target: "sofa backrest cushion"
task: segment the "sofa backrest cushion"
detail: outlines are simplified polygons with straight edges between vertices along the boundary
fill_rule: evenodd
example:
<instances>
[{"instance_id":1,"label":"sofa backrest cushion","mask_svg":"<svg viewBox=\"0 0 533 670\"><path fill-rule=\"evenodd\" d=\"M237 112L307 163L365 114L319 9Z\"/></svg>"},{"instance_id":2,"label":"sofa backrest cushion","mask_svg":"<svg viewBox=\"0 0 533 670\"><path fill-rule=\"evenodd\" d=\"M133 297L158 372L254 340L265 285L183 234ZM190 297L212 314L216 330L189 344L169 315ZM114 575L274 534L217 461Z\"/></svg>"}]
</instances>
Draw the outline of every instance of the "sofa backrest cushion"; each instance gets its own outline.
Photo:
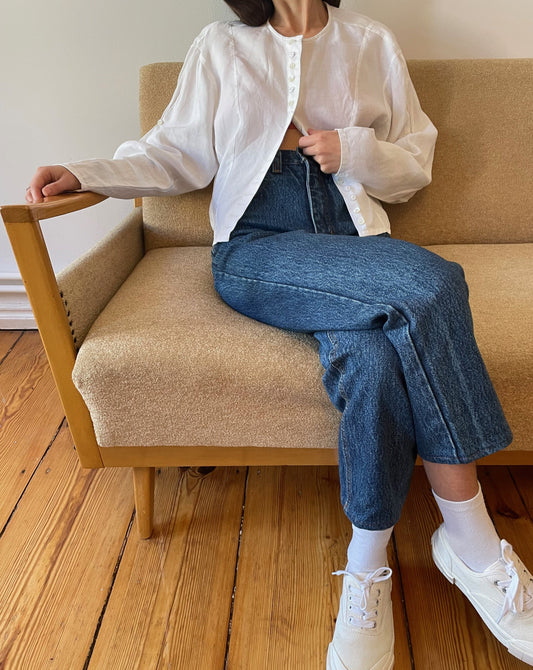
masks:
<instances>
[{"instance_id":1,"label":"sofa backrest cushion","mask_svg":"<svg viewBox=\"0 0 533 670\"><path fill-rule=\"evenodd\" d=\"M174 197L153 197L143 198L143 215L145 226L145 247L147 251L154 248L174 246L211 246L213 236L208 213L211 194L211 186L201 190ZM175 89L182 63L171 63L155 63L141 67L139 93L141 133L145 134L155 125L169 102Z\"/></svg>"},{"instance_id":2,"label":"sofa backrest cushion","mask_svg":"<svg viewBox=\"0 0 533 670\"><path fill-rule=\"evenodd\" d=\"M410 61L409 68L423 108L439 130L434 162L432 184L415 195L407 204L387 206L395 236L423 245L459 243L512 243L533 241L532 223L533 197L531 174L533 163L533 59L482 59L478 60L452 60Z\"/></svg>"},{"instance_id":3,"label":"sofa backrest cushion","mask_svg":"<svg viewBox=\"0 0 533 670\"><path fill-rule=\"evenodd\" d=\"M488 243L533 241L531 214L533 210L533 190L530 185L533 160L533 59L481 59L477 60L410 60L409 69L423 108L439 130L431 185L415 195L407 204L386 205L392 223L393 235L423 245L461 243ZM208 211L211 189L207 189L177 197L144 198L143 203L146 248L211 244L212 232L209 224ZM140 78L140 115L142 133L147 132L157 121L173 93L181 65L177 63L157 63L142 67Z\"/></svg>"}]
</instances>

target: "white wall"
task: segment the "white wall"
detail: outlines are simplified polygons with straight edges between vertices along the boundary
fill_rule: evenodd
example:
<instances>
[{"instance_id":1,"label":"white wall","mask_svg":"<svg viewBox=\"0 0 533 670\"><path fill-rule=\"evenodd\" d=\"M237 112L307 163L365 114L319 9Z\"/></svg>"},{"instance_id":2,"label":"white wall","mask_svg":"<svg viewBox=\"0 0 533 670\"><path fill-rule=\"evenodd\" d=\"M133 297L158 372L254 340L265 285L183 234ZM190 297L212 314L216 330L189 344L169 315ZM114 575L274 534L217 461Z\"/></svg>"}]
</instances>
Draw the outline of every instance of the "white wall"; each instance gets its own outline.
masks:
<instances>
[{"instance_id":1,"label":"white wall","mask_svg":"<svg viewBox=\"0 0 533 670\"><path fill-rule=\"evenodd\" d=\"M111 156L116 146L125 139L138 136L137 105L137 79L139 66L148 62L183 59L189 45L202 26L211 21L230 17L231 13L222 0L196 0L190 3L176 0L24 0L2 0L2 37L0 47L0 204L23 202L25 186L37 165L94 157ZM533 2L526 0L343 0L343 5L381 20L394 30L408 58L509 57L533 57ZM55 269L60 269L89 247L131 208L131 202L107 201L91 210L45 224L44 229ZM3 225L0 229L0 328L23 326L28 314L18 287L20 281Z\"/></svg>"}]
</instances>

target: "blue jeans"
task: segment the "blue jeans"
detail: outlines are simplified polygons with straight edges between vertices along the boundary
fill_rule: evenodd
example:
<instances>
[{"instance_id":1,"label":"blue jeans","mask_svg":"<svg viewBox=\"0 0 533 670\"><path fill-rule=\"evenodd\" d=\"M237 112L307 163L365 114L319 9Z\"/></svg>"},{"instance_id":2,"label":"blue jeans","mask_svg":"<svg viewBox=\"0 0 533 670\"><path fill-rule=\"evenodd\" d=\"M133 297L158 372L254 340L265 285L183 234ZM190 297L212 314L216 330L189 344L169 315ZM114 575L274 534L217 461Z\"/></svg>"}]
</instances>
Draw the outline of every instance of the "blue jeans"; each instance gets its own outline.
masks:
<instances>
[{"instance_id":1,"label":"blue jeans","mask_svg":"<svg viewBox=\"0 0 533 670\"><path fill-rule=\"evenodd\" d=\"M371 530L386 529L397 522L407 494L417 453L426 461L450 464L470 462L507 446L513 438L475 342L463 268L421 247L385 235L358 237L343 200L330 175L323 175L315 161L296 151L279 152L258 192L227 242L213 247L213 269L216 291L232 308L255 319L283 329L312 333L318 341L325 388L340 413L339 460L342 505L354 525Z\"/></svg>"}]
</instances>

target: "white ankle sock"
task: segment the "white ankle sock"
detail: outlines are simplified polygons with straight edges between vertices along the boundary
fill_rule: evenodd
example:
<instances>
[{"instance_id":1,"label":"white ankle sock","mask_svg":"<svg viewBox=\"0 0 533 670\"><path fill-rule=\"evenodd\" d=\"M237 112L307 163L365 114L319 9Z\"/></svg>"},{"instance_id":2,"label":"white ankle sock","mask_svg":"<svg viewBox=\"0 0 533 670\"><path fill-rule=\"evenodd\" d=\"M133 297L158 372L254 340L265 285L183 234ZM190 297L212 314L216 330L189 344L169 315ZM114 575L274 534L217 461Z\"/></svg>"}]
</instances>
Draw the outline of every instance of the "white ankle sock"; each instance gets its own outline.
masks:
<instances>
[{"instance_id":1,"label":"white ankle sock","mask_svg":"<svg viewBox=\"0 0 533 670\"><path fill-rule=\"evenodd\" d=\"M358 528L352 524L353 534L352 539L348 548L348 561L346 570L352 574L367 572L373 571L381 567L388 566L387 553L387 546L394 527L384 530L373 531Z\"/></svg>"},{"instance_id":2,"label":"white ankle sock","mask_svg":"<svg viewBox=\"0 0 533 670\"><path fill-rule=\"evenodd\" d=\"M434 496L443 517L446 534L452 549L471 570L482 572L500 558L500 539L488 514L480 484L479 490L474 498L464 501L450 501L442 499L433 491Z\"/></svg>"}]
</instances>

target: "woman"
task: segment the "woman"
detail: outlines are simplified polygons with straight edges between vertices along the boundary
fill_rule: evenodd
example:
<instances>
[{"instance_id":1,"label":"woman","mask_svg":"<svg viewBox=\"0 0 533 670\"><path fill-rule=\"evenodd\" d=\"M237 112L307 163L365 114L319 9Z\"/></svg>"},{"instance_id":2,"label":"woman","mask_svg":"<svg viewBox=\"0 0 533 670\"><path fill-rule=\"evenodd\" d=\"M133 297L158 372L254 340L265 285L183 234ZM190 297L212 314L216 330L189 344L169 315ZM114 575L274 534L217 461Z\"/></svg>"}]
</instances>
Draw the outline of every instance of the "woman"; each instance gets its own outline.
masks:
<instances>
[{"instance_id":1,"label":"woman","mask_svg":"<svg viewBox=\"0 0 533 670\"><path fill-rule=\"evenodd\" d=\"M421 456L444 522L431 539L436 566L465 592L493 633L515 655L533 665L533 580L508 543L499 539L487 513L476 474L475 460L508 445L512 437L474 340L466 286L461 268L419 247L389 237L390 225L380 202L403 202L430 182L436 130L421 109L396 40L384 26L338 7L339 2L315 0L226 0L243 21L214 23L203 30L189 51L175 95L159 123L140 141L123 143L112 160L94 160L38 169L27 192L28 201L80 188L118 197L177 194L207 185L214 178L211 218L214 230L213 271L217 291L229 305L248 316L281 328L313 333L319 343L325 386L334 404L342 412L339 451L342 503L354 529L344 576L339 615L327 658L327 670L384 670L394 667L391 596L391 573L385 550L406 496L416 456Z\"/></svg>"}]
</instances>

